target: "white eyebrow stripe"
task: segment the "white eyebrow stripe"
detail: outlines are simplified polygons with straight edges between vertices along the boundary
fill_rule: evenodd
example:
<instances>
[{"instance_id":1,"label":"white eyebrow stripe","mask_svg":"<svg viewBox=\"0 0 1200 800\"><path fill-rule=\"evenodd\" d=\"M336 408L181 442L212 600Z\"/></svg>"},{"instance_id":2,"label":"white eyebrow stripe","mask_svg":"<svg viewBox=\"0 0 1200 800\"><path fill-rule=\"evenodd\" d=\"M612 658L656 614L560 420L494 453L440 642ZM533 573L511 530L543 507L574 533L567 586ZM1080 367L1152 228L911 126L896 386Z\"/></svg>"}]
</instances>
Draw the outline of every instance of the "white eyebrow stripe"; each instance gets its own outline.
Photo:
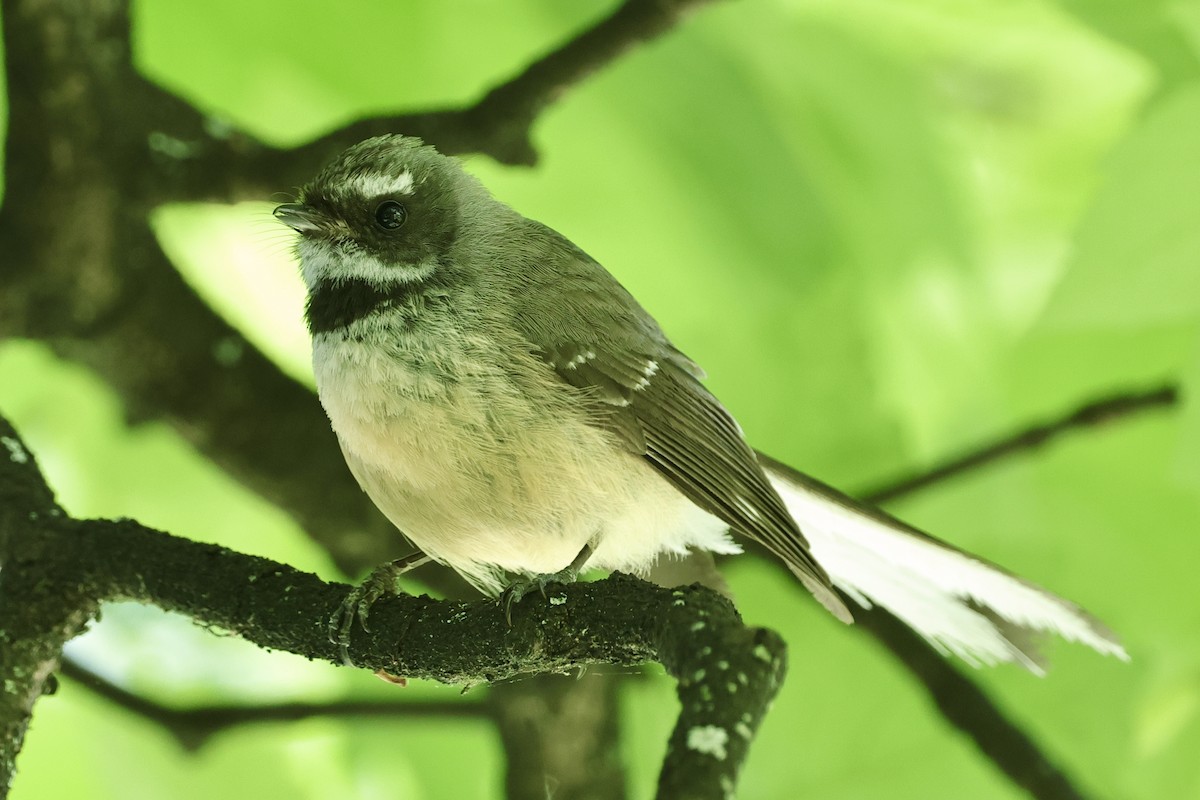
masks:
<instances>
[{"instance_id":1,"label":"white eyebrow stripe","mask_svg":"<svg viewBox=\"0 0 1200 800\"><path fill-rule=\"evenodd\" d=\"M414 187L414 180L411 172L406 170L396 175L390 175L375 173L363 173L353 176L350 181L358 195L367 198L386 196L407 195L411 194Z\"/></svg>"}]
</instances>

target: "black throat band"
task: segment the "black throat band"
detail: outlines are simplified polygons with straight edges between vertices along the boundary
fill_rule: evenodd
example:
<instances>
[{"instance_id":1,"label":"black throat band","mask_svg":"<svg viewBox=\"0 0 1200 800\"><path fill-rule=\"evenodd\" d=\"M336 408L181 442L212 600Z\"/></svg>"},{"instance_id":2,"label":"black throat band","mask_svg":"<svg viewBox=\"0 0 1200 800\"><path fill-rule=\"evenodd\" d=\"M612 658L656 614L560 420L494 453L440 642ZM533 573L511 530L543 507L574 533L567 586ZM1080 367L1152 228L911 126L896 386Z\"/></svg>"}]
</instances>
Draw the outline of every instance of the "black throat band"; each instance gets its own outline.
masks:
<instances>
[{"instance_id":1,"label":"black throat band","mask_svg":"<svg viewBox=\"0 0 1200 800\"><path fill-rule=\"evenodd\" d=\"M305 310L306 323L311 335L345 329L353 323L385 308L393 306L421 292L423 287L421 283L391 285L382 289L358 278L340 281L321 281L310 292Z\"/></svg>"}]
</instances>

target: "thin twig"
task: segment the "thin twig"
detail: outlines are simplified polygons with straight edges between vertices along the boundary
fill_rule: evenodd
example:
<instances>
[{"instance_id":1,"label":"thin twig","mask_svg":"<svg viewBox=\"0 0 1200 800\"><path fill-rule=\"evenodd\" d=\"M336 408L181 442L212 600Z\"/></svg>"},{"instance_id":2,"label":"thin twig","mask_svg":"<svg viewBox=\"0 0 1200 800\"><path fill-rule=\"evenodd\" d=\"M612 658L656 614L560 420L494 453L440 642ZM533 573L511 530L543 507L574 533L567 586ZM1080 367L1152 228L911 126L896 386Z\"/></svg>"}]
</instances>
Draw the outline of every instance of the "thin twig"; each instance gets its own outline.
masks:
<instances>
[{"instance_id":1,"label":"thin twig","mask_svg":"<svg viewBox=\"0 0 1200 800\"><path fill-rule=\"evenodd\" d=\"M1025 730L1013 722L986 692L885 608L864 609L855 607L856 626L868 632L918 680L944 718L972 740L982 754L1015 783L1040 800L1082 800L1085 796L1068 775ZM1105 398L1084 403L1069 413L1003 437L933 468L860 495L869 503L881 504L934 486L1046 445L1057 438L1073 432L1172 406L1178 402L1178 388L1168 385L1145 391L1114 393ZM782 463L763 456L778 469L792 471L797 480L812 484L818 483Z\"/></svg>"},{"instance_id":2,"label":"thin twig","mask_svg":"<svg viewBox=\"0 0 1200 800\"><path fill-rule=\"evenodd\" d=\"M1036 449L1065 434L1086 428L1099 426L1130 415L1169 407L1178 403L1179 391L1175 385L1165 385L1145 391L1116 393L1100 400L1091 401L1058 418L1037 424L1017 433L1009 435L912 476L885 483L860 494L868 503L882 504L973 471L1007 457Z\"/></svg>"},{"instance_id":3,"label":"thin twig","mask_svg":"<svg viewBox=\"0 0 1200 800\"><path fill-rule=\"evenodd\" d=\"M294 702L271 705L214 705L192 708L174 708L142 696L112 682L68 658L63 661L59 674L80 684L94 694L137 716L157 724L175 737L181 747L190 751L199 750L214 736L229 728L251 724L302 720L314 717L363 719L370 718L404 719L417 718L477 718L489 716L488 706L479 700L462 698L446 701L422 699L407 699L403 702L341 701L319 703Z\"/></svg>"},{"instance_id":4,"label":"thin twig","mask_svg":"<svg viewBox=\"0 0 1200 800\"><path fill-rule=\"evenodd\" d=\"M855 607L855 623L871 633L921 684L941 715L952 725L973 741L981 753L1014 783L1023 788L1036 800L1082 800L1086 798L1067 774L1023 728L1011 720L985 691L887 610L879 607L864 609Z\"/></svg>"}]
</instances>

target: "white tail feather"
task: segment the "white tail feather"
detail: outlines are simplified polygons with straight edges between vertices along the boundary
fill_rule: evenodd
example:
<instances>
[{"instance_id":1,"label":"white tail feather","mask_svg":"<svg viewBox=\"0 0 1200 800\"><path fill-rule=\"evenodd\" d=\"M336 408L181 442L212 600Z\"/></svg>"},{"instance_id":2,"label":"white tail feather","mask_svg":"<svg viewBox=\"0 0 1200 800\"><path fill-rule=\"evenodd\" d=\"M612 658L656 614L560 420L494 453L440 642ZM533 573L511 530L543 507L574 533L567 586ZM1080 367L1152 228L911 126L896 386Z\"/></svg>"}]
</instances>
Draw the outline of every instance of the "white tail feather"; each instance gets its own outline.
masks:
<instances>
[{"instance_id":1,"label":"white tail feather","mask_svg":"<svg viewBox=\"0 0 1200 800\"><path fill-rule=\"evenodd\" d=\"M1127 661L1128 655L1109 630L1075 605L996 567L944 544L879 511L861 505L829 487L763 459L768 476L809 541L814 558L826 569L834 585L866 609L877 603L898 617L943 653L953 653L973 666L1014 660L1037 674L1043 672L1035 660L1008 637L987 612L1022 629L1051 632Z\"/></svg>"}]
</instances>

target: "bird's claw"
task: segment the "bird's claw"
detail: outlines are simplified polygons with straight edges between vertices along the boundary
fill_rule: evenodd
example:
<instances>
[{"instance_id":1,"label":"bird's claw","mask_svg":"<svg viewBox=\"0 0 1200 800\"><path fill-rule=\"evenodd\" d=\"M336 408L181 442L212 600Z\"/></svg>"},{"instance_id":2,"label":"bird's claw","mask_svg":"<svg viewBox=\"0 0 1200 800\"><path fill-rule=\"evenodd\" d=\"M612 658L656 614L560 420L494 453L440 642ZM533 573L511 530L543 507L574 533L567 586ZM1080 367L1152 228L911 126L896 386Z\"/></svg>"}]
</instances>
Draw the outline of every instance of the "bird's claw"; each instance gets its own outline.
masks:
<instances>
[{"instance_id":1,"label":"bird's claw","mask_svg":"<svg viewBox=\"0 0 1200 800\"><path fill-rule=\"evenodd\" d=\"M342 663L347 666L355 666L349 655L350 634L356 618L364 631L369 631L368 619L371 607L384 595L397 593L397 579L407 571L428 561L428 557L420 553L414 554L379 566L360 584L350 591L329 620L328 625L329 640L339 647Z\"/></svg>"},{"instance_id":2,"label":"bird's claw","mask_svg":"<svg viewBox=\"0 0 1200 800\"><path fill-rule=\"evenodd\" d=\"M541 574L523 577L516 580L512 583L501 593L499 600L504 608L506 621L511 627L511 611L514 604L518 603L535 589L545 598L546 594L546 587L551 584L567 584L576 582L579 570L569 567L555 573Z\"/></svg>"},{"instance_id":3,"label":"bird's claw","mask_svg":"<svg viewBox=\"0 0 1200 800\"><path fill-rule=\"evenodd\" d=\"M370 631L368 622L370 609L377 600L386 594L395 593L395 576L390 564L374 570L364 582L351 590L330 618L328 625L329 638L332 643L339 646L342 663L347 666L354 666L348 651L351 632L356 619L364 631Z\"/></svg>"}]
</instances>

